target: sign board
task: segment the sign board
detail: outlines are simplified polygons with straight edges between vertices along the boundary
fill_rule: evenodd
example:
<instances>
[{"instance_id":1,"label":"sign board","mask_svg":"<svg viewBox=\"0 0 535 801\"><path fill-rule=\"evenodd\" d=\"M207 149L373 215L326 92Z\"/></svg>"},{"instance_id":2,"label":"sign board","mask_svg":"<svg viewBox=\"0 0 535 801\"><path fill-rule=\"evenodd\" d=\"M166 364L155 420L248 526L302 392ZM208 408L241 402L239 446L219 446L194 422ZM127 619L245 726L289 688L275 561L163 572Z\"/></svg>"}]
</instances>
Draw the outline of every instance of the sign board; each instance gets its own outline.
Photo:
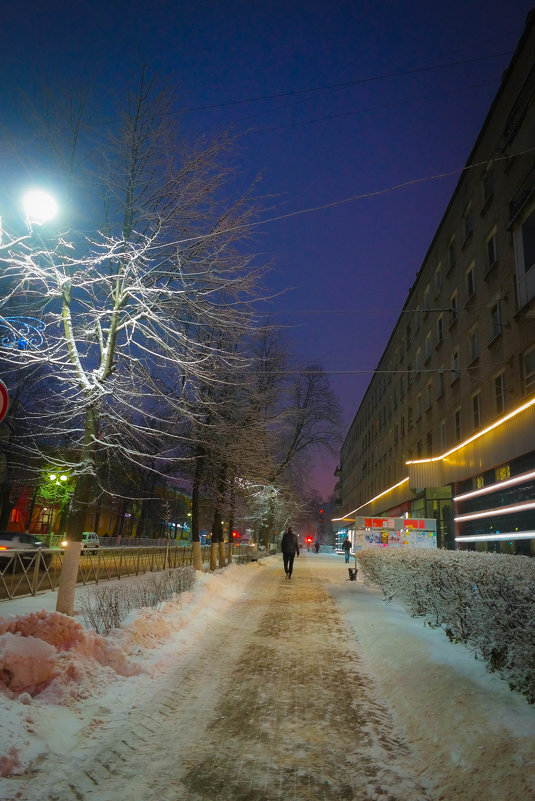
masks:
<instances>
[{"instance_id":1,"label":"sign board","mask_svg":"<svg viewBox=\"0 0 535 801\"><path fill-rule=\"evenodd\" d=\"M412 518L370 518L358 517L355 521L349 534L354 551L369 548L391 547L398 548L402 547L417 548L437 548L436 525L436 519Z\"/></svg>"},{"instance_id":2,"label":"sign board","mask_svg":"<svg viewBox=\"0 0 535 801\"><path fill-rule=\"evenodd\" d=\"M8 411L9 400L7 388L4 383L0 379L0 423Z\"/></svg>"}]
</instances>

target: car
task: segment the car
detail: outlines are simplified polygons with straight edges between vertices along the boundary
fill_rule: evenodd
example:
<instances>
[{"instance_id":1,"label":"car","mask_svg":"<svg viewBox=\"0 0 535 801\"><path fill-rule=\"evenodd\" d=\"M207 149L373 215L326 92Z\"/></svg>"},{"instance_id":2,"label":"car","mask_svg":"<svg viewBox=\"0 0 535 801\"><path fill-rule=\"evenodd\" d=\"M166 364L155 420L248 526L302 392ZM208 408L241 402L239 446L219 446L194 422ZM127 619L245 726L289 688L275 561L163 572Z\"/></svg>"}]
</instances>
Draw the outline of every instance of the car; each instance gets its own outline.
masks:
<instances>
[{"instance_id":1,"label":"car","mask_svg":"<svg viewBox=\"0 0 535 801\"><path fill-rule=\"evenodd\" d=\"M94 551L101 547L99 538L96 532L83 532L82 537L82 552L86 550L90 551ZM67 547L68 543L68 539L64 539L61 543L61 547Z\"/></svg>"},{"instance_id":2,"label":"car","mask_svg":"<svg viewBox=\"0 0 535 801\"><path fill-rule=\"evenodd\" d=\"M24 564L30 564L35 555L35 552L47 547L44 541L39 535L21 532L14 532L0 531L0 557L3 561L10 560L19 553L20 561ZM51 558L51 554L47 553L42 555L46 565L50 564Z\"/></svg>"}]
</instances>

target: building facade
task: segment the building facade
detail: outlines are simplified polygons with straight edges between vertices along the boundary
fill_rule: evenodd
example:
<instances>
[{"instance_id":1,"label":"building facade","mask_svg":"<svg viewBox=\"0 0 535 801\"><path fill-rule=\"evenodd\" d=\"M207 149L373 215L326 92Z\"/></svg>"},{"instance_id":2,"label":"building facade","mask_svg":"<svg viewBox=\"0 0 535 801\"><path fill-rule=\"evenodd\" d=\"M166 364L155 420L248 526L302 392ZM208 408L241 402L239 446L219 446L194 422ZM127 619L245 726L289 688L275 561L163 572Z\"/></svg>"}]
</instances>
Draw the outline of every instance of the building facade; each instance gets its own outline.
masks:
<instances>
[{"instance_id":1,"label":"building facade","mask_svg":"<svg viewBox=\"0 0 535 801\"><path fill-rule=\"evenodd\" d=\"M469 547L535 555L535 12L530 13L521 39L396 324L341 449L337 489L340 517L335 521L340 529L356 515L382 515L436 518L438 547Z\"/></svg>"}]
</instances>

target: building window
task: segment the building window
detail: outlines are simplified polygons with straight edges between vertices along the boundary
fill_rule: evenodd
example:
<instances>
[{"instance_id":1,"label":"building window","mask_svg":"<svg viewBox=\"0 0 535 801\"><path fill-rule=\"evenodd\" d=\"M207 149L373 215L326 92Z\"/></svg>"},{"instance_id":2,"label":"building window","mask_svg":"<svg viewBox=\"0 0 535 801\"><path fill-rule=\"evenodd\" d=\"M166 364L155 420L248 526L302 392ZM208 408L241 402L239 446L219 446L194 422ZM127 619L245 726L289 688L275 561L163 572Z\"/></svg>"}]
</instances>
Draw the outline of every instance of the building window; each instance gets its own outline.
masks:
<instances>
[{"instance_id":1,"label":"building window","mask_svg":"<svg viewBox=\"0 0 535 801\"><path fill-rule=\"evenodd\" d=\"M450 241L448 247L447 255L448 263L448 273L455 268L456 261L455 242L455 237L453 236Z\"/></svg>"},{"instance_id":2,"label":"building window","mask_svg":"<svg viewBox=\"0 0 535 801\"><path fill-rule=\"evenodd\" d=\"M421 371L422 367L422 353L421 348L418 348L415 355L415 369L417 372Z\"/></svg>"},{"instance_id":3,"label":"building window","mask_svg":"<svg viewBox=\"0 0 535 801\"><path fill-rule=\"evenodd\" d=\"M460 372L459 367L460 364L459 359L459 350L454 350L451 355L451 383L455 382L460 376Z\"/></svg>"},{"instance_id":4,"label":"building window","mask_svg":"<svg viewBox=\"0 0 535 801\"><path fill-rule=\"evenodd\" d=\"M443 397L445 389L444 382L444 373L442 369L438 374L438 391L437 398Z\"/></svg>"},{"instance_id":5,"label":"building window","mask_svg":"<svg viewBox=\"0 0 535 801\"><path fill-rule=\"evenodd\" d=\"M474 429L479 429L481 422L481 397L479 392L472 396L472 401L473 423Z\"/></svg>"},{"instance_id":6,"label":"building window","mask_svg":"<svg viewBox=\"0 0 535 801\"><path fill-rule=\"evenodd\" d=\"M427 285L424 292L423 301L423 308L424 312L430 311L429 310L431 306L430 301L430 287L431 286Z\"/></svg>"},{"instance_id":7,"label":"building window","mask_svg":"<svg viewBox=\"0 0 535 801\"><path fill-rule=\"evenodd\" d=\"M535 207L532 207L531 212L525 217L523 222L513 233L517 279L518 295L518 302L520 308L530 301L535 295Z\"/></svg>"},{"instance_id":8,"label":"building window","mask_svg":"<svg viewBox=\"0 0 535 801\"><path fill-rule=\"evenodd\" d=\"M502 481L507 480L511 475L510 470L510 466L508 463L507 465L503 465L499 467L495 468L495 475L496 481Z\"/></svg>"},{"instance_id":9,"label":"building window","mask_svg":"<svg viewBox=\"0 0 535 801\"><path fill-rule=\"evenodd\" d=\"M442 452L445 451L446 447L446 422L445 420L441 420L440 425L440 449Z\"/></svg>"},{"instance_id":10,"label":"building window","mask_svg":"<svg viewBox=\"0 0 535 801\"><path fill-rule=\"evenodd\" d=\"M403 437L405 436L405 417L403 414L400 419L400 436Z\"/></svg>"},{"instance_id":11,"label":"building window","mask_svg":"<svg viewBox=\"0 0 535 801\"><path fill-rule=\"evenodd\" d=\"M473 233L473 215L472 204L470 203L466 208L463 217L463 228L464 238L466 242L472 235Z\"/></svg>"},{"instance_id":12,"label":"building window","mask_svg":"<svg viewBox=\"0 0 535 801\"><path fill-rule=\"evenodd\" d=\"M475 265L472 263L468 270L466 274L466 278L467 298L469 299L473 297L475 293Z\"/></svg>"},{"instance_id":13,"label":"building window","mask_svg":"<svg viewBox=\"0 0 535 801\"><path fill-rule=\"evenodd\" d=\"M454 423L456 443L461 440L461 409L459 408L455 411L454 418Z\"/></svg>"},{"instance_id":14,"label":"building window","mask_svg":"<svg viewBox=\"0 0 535 801\"><path fill-rule=\"evenodd\" d=\"M408 426L409 430L412 427L413 423L413 410L411 406L409 406L408 409L408 416L407 414L408 420Z\"/></svg>"},{"instance_id":15,"label":"building window","mask_svg":"<svg viewBox=\"0 0 535 801\"><path fill-rule=\"evenodd\" d=\"M427 457L431 457L432 455L432 431L427 432L426 441L426 453Z\"/></svg>"},{"instance_id":16,"label":"building window","mask_svg":"<svg viewBox=\"0 0 535 801\"><path fill-rule=\"evenodd\" d=\"M474 477L472 481L472 485L473 489L480 489L484 487L485 485L484 475L479 475L475 477Z\"/></svg>"},{"instance_id":17,"label":"building window","mask_svg":"<svg viewBox=\"0 0 535 801\"><path fill-rule=\"evenodd\" d=\"M504 373L500 373L499 375L495 376L494 381L495 396L496 406L496 411L498 415L502 414L505 410L505 377Z\"/></svg>"},{"instance_id":18,"label":"building window","mask_svg":"<svg viewBox=\"0 0 535 801\"><path fill-rule=\"evenodd\" d=\"M429 381L426 386L425 395L425 410L427 411L431 408L432 404L432 383L433 382Z\"/></svg>"},{"instance_id":19,"label":"building window","mask_svg":"<svg viewBox=\"0 0 535 801\"><path fill-rule=\"evenodd\" d=\"M491 307L490 314L490 336L491 342L502 333L503 328L501 308L501 304L499 300Z\"/></svg>"},{"instance_id":20,"label":"building window","mask_svg":"<svg viewBox=\"0 0 535 801\"><path fill-rule=\"evenodd\" d=\"M443 339L444 329L444 323L443 314L440 314L437 319L436 326L436 342L437 344L441 343Z\"/></svg>"},{"instance_id":21,"label":"building window","mask_svg":"<svg viewBox=\"0 0 535 801\"><path fill-rule=\"evenodd\" d=\"M406 331L406 350L409 351L412 344L412 332L411 327L412 326L408 325Z\"/></svg>"},{"instance_id":22,"label":"building window","mask_svg":"<svg viewBox=\"0 0 535 801\"><path fill-rule=\"evenodd\" d=\"M432 352L431 332L429 332L426 336L424 343L424 358L426 362L430 359Z\"/></svg>"},{"instance_id":23,"label":"building window","mask_svg":"<svg viewBox=\"0 0 535 801\"><path fill-rule=\"evenodd\" d=\"M535 391L535 348L531 348L523 357L524 388L526 394L530 394Z\"/></svg>"},{"instance_id":24,"label":"building window","mask_svg":"<svg viewBox=\"0 0 535 801\"><path fill-rule=\"evenodd\" d=\"M407 390L409 390L412 385L413 377L412 370L412 366L410 363L407 367Z\"/></svg>"},{"instance_id":25,"label":"building window","mask_svg":"<svg viewBox=\"0 0 535 801\"><path fill-rule=\"evenodd\" d=\"M474 362L479 356L479 347L478 340L477 325L469 332L468 337L469 363Z\"/></svg>"},{"instance_id":26,"label":"building window","mask_svg":"<svg viewBox=\"0 0 535 801\"><path fill-rule=\"evenodd\" d=\"M414 313L415 331L419 331L421 323L421 315L419 306L417 306Z\"/></svg>"},{"instance_id":27,"label":"building window","mask_svg":"<svg viewBox=\"0 0 535 801\"><path fill-rule=\"evenodd\" d=\"M482 180L482 197L483 205L485 206L489 203L492 198L494 194L494 178L493 173L491 169L487 169L484 174Z\"/></svg>"},{"instance_id":28,"label":"building window","mask_svg":"<svg viewBox=\"0 0 535 801\"><path fill-rule=\"evenodd\" d=\"M418 393L416 400L416 420L418 420L421 418L422 410L422 397L421 393Z\"/></svg>"},{"instance_id":29,"label":"building window","mask_svg":"<svg viewBox=\"0 0 535 801\"><path fill-rule=\"evenodd\" d=\"M486 249L487 273L497 262L498 258L497 249L497 245L496 230L494 230L488 238L486 242Z\"/></svg>"},{"instance_id":30,"label":"building window","mask_svg":"<svg viewBox=\"0 0 535 801\"><path fill-rule=\"evenodd\" d=\"M442 268L440 263L435 270L434 275L434 285L435 297L439 294L442 287Z\"/></svg>"},{"instance_id":31,"label":"building window","mask_svg":"<svg viewBox=\"0 0 535 801\"><path fill-rule=\"evenodd\" d=\"M457 290L452 293L450 300L451 318L452 325L457 319L458 317L458 295Z\"/></svg>"}]
</instances>

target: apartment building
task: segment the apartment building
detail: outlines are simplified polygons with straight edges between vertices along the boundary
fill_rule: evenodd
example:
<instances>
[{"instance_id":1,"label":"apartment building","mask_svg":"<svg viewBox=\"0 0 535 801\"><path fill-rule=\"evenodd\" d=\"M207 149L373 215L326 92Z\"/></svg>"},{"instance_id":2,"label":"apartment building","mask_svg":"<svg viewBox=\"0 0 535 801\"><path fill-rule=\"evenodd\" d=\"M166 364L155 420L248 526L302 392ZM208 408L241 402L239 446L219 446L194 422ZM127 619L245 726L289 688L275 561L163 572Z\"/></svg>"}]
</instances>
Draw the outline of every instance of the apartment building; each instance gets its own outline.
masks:
<instances>
[{"instance_id":1,"label":"apartment building","mask_svg":"<svg viewBox=\"0 0 535 801\"><path fill-rule=\"evenodd\" d=\"M341 449L337 489L340 516L335 523L340 529L351 524L352 515L436 517L439 547L466 547L535 555L535 12L530 13L522 36L485 121Z\"/></svg>"}]
</instances>

